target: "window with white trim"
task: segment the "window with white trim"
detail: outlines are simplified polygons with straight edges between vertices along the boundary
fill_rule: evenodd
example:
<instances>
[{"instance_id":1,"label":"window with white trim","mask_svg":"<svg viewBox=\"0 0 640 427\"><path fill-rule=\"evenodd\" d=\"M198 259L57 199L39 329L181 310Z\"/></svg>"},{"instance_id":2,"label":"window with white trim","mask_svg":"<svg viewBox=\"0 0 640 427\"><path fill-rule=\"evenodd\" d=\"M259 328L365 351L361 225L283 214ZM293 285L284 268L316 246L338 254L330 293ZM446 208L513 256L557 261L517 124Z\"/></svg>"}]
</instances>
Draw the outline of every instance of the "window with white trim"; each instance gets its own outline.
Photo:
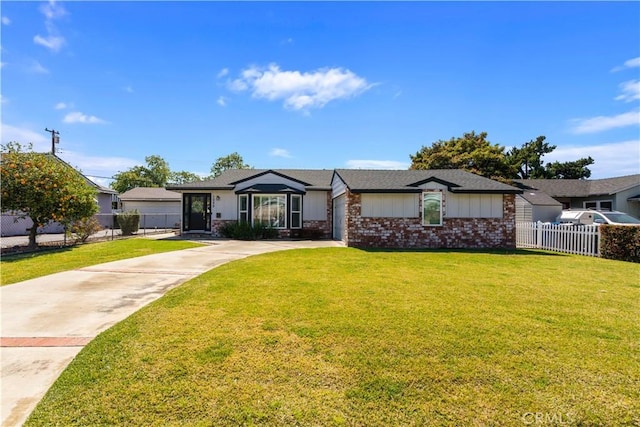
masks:
<instances>
[{"instance_id":1,"label":"window with white trim","mask_svg":"<svg viewBox=\"0 0 640 427\"><path fill-rule=\"evenodd\" d=\"M443 214L442 209L442 192L423 192L423 225L430 226L441 226L443 222L442 221Z\"/></svg>"},{"instance_id":2,"label":"window with white trim","mask_svg":"<svg viewBox=\"0 0 640 427\"><path fill-rule=\"evenodd\" d=\"M606 200L601 201L589 201L583 202L583 205L585 209L589 209L605 211L610 211L612 210L612 206L613 204L611 200Z\"/></svg>"},{"instance_id":3,"label":"window with white trim","mask_svg":"<svg viewBox=\"0 0 640 427\"><path fill-rule=\"evenodd\" d=\"M238 201L239 199L239 218L240 222L245 222L245 223L249 221L248 212L248 195L244 194L246 195L240 195Z\"/></svg>"},{"instance_id":4,"label":"window with white trim","mask_svg":"<svg viewBox=\"0 0 640 427\"><path fill-rule=\"evenodd\" d=\"M302 228L302 223L301 219L302 215L302 197L299 195L291 195L290 228Z\"/></svg>"},{"instance_id":5,"label":"window with white trim","mask_svg":"<svg viewBox=\"0 0 640 427\"><path fill-rule=\"evenodd\" d=\"M257 194L253 196L253 209L252 220L253 224L261 224L276 228L286 228L286 211L287 213L286 195L269 195Z\"/></svg>"}]
</instances>

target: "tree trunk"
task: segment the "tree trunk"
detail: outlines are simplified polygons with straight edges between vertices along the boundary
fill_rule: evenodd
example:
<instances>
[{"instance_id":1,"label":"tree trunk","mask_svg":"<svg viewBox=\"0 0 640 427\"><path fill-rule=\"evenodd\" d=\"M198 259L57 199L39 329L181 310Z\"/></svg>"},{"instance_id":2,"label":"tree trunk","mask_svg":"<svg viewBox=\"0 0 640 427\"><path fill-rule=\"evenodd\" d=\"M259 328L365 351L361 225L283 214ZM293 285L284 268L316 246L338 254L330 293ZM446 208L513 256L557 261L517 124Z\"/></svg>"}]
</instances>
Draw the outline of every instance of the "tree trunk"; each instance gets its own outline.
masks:
<instances>
[{"instance_id":1,"label":"tree trunk","mask_svg":"<svg viewBox=\"0 0 640 427\"><path fill-rule=\"evenodd\" d=\"M29 239L28 248L31 249L36 249L37 247L36 239L38 224L34 221L32 228L29 229Z\"/></svg>"}]
</instances>

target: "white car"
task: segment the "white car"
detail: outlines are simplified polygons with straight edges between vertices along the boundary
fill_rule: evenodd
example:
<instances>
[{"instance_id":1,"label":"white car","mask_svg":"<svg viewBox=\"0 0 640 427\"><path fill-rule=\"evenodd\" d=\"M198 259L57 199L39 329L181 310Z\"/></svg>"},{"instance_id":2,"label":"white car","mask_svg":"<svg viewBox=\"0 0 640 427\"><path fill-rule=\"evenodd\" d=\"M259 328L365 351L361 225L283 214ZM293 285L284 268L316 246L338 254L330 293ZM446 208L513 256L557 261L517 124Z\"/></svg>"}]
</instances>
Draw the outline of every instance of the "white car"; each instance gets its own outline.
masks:
<instances>
[{"instance_id":1,"label":"white car","mask_svg":"<svg viewBox=\"0 0 640 427\"><path fill-rule=\"evenodd\" d=\"M579 210L566 210L557 218L557 222L562 223L566 223L586 225L598 225L602 224L621 225L640 225L640 220L622 212L612 211Z\"/></svg>"}]
</instances>

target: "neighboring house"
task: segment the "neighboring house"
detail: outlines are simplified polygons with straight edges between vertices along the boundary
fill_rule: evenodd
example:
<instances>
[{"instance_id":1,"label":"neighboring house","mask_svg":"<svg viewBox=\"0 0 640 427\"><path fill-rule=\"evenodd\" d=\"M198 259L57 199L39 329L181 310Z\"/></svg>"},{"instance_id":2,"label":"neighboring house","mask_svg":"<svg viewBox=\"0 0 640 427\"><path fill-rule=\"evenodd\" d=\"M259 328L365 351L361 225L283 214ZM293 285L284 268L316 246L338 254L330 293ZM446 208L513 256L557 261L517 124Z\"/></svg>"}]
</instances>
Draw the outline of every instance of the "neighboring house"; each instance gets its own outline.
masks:
<instances>
[{"instance_id":1,"label":"neighboring house","mask_svg":"<svg viewBox=\"0 0 640 427\"><path fill-rule=\"evenodd\" d=\"M327 170L263 170L241 169L226 171L214 180L167 186L167 189L183 193L183 232L206 232L217 236L220 226L226 223L240 221L268 223L279 230L282 237L294 237L310 231L315 235L344 241L349 246L364 247L415 248L515 248L515 195L521 193L520 189L459 170L351 170L347 169Z\"/></svg>"},{"instance_id":2,"label":"neighboring house","mask_svg":"<svg viewBox=\"0 0 640 427\"><path fill-rule=\"evenodd\" d=\"M98 207L98 212L97 219L103 227L109 227L112 222L112 214L116 209L118 202L118 193L114 190L98 185L66 162L53 154L47 153L47 155L52 156L58 161L80 174L87 184L93 187L97 190L96 200ZM32 227L33 223L30 218L20 218L16 215L5 212L1 216L1 221L0 232L2 236L28 235L28 230ZM63 226L56 222L52 222L39 229L38 233L60 233L64 232Z\"/></svg>"},{"instance_id":3,"label":"neighboring house","mask_svg":"<svg viewBox=\"0 0 640 427\"><path fill-rule=\"evenodd\" d=\"M516 196L516 222L554 222L562 212L562 204L545 193L534 190L524 190L523 193Z\"/></svg>"},{"instance_id":4,"label":"neighboring house","mask_svg":"<svg viewBox=\"0 0 640 427\"><path fill-rule=\"evenodd\" d=\"M179 227L181 219L181 194L161 188L137 187L119 195L122 211L131 211L136 210L141 213L140 228L170 228Z\"/></svg>"},{"instance_id":5,"label":"neighboring house","mask_svg":"<svg viewBox=\"0 0 640 427\"><path fill-rule=\"evenodd\" d=\"M526 192L532 190L545 193L561 203L564 209L581 209L612 210L624 212L636 218L640 217L640 174L603 179L583 180L543 179L521 180L515 180L516 184Z\"/></svg>"}]
</instances>

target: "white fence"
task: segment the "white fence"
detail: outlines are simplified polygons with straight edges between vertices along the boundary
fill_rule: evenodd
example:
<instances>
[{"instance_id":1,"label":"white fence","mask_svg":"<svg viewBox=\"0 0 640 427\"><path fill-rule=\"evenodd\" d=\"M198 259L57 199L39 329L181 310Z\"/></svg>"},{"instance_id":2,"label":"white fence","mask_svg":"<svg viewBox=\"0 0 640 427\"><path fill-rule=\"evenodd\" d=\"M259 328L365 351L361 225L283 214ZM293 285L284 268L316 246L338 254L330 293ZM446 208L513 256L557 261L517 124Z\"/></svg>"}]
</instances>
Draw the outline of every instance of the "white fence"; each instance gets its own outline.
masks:
<instances>
[{"instance_id":1,"label":"white fence","mask_svg":"<svg viewBox=\"0 0 640 427\"><path fill-rule=\"evenodd\" d=\"M599 226L595 225L584 225L556 224L537 222L516 222L516 244L518 248L535 248L567 253L594 256L599 256L599 247L600 237Z\"/></svg>"}]
</instances>

